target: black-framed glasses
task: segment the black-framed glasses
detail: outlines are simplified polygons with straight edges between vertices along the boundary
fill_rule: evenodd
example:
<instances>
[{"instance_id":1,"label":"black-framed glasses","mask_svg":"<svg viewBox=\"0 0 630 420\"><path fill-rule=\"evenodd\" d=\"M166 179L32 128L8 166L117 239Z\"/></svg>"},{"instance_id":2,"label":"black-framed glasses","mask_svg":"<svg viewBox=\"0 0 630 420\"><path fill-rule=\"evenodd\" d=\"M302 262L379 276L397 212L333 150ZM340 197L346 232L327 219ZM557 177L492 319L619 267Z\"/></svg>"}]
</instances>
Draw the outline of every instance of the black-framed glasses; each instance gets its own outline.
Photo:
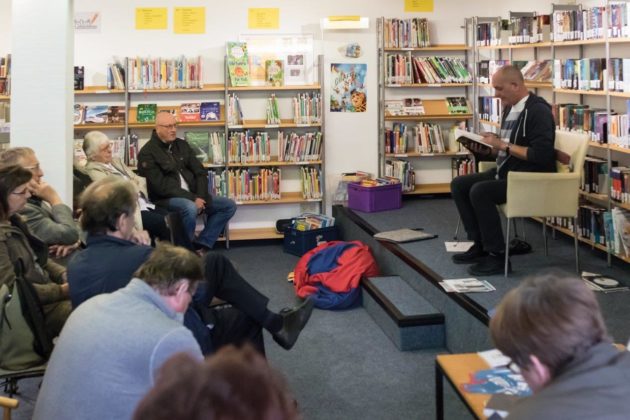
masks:
<instances>
[{"instance_id":1,"label":"black-framed glasses","mask_svg":"<svg viewBox=\"0 0 630 420\"><path fill-rule=\"evenodd\" d=\"M173 124L165 125L162 124L158 124L158 126L169 130L175 129L179 126L178 125L177 123Z\"/></svg>"}]
</instances>

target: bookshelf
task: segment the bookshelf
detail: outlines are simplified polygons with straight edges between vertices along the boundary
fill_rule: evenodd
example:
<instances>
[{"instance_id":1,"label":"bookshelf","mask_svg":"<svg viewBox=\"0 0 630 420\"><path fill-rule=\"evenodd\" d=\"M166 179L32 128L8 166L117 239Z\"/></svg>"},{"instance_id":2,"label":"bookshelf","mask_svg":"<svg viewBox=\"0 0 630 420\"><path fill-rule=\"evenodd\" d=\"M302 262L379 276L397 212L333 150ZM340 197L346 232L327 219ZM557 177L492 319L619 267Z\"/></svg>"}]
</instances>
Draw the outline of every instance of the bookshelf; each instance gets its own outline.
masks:
<instances>
[{"instance_id":1,"label":"bookshelf","mask_svg":"<svg viewBox=\"0 0 630 420\"><path fill-rule=\"evenodd\" d=\"M226 107L225 128L226 144L225 148L226 164L216 172L220 182L220 194L232 198L239 207L239 212L255 212L262 207L278 207L277 213L288 212L293 215L305 212L325 212L325 171L323 100L324 96L323 82L301 85L265 86L231 86L226 56L225 69L225 101ZM275 239L284 237L275 231L275 227L237 228L230 226L230 239ZM265 199L257 199L251 191L243 195L243 175L265 179L270 189L263 188L263 193L268 193ZM295 105L301 100L308 101L312 106L313 112L305 120L296 115ZM317 58L317 80L324 81L323 67L324 63L323 55ZM266 117L267 107L271 100L276 102L276 113L271 121ZM277 187L268 183L269 176L278 178ZM262 222L275 225L275 220ZM260 153L248 153L258 148ZM306 153L307 149L314 153Z\"/></svg>"},{"instance_id":2,"label":"bookshelf","mask_svg":"<svg viewBox=\"0 0 630 420\"><path fill-rule=\"evenodd\" d=\"M419 29L416 37L415 29L431 23L425 20L421 23L407 19L389 19L382 17L377 20L379 92L379 140L378 144L379 176L390 175L401 179L404 195L446 194L450 193L453 159L468 158L468 153L460 151L459 147L449 135L452 127L469 123L473 118L467 98L473 81L467 67L469 49L465 43L428 45L428 36ZM448 106L447 97L464 98L465 108L456 113ZM425 75L422 70L428 64L438 77L432 80ZM453 72L439 72L440 64ZM410 100L415 108L406 107ZM402 102L402 109L398 104Z\"/></svg>"},{"instance_id":3,"label":"bookshelf","mask_svg":"<svg viewBox=\"0 0 630 420\"><path fill-rule=\"evenodd\" d=\"M627 131L615 132L613 127L627 127L627 122L630 117L630 87L626 86L621 89L614 84L605 85L615 79L612 60L616 57L626 57L630 46L630 27L615 27L616 20L610 20L611 14L630 10L630 5L626 2L605 1L599 5L591 5L584 8L578 4L552 4L550 23L551 40L525 45L503 45L475 46L475 55L479 51L499 52L508 51L512 61L512 51L531 47L535 51L549 51L550 59L554 63L552 82L542 85L529 83L530 87L544 88L551 96L551 104L567 103L579 106L587 105L593 114L600 109L606 123L607 130L602 133L598 132L594 116L575 109L569 109L563 118L558 121L561 129L586 130L591 132L593 139L589 146L589 155L593 156L592 160L604 166L601 172L594 171L596 177L599 172L600 191L595 192L585 184L586 190L581 191L581 209L586 215L579 223L583 231L577 236L580 241L606 253L609 265L613 257L625 262L630 262L630 258L622 253L618 254L603 242L603 238L608 239L604 227L603 214L615 209L630 210L630 202L624 202L613 196L614 183L609 169L615 164L630 168L630 135ZM562 80L565 73L557 70L565 70L558 64L567 59L580 60L590 57L602 63L603 70L599 72L596 64L589 68L590 78L579 77L584 71L577 73L575 85L568 88ZM546 221L556 231L572 236L572 228L563 221ZM487 121L480 118L474 127L499 127L499 121ZM566 25L559 25L555 14L566 17L563 22L570 21L572 26L566 32ZM473 91L488 88L476 78ZM597 20L591 16L599 16L602 27L589 26ZM485 18L487 22L496 21L496 27L500 29L500 18ZM623 191L630 191L630 186L622 180ZM476 18L469 18L469 22L476 24ZM601 82L599 86L593 80L598 78ZM582 81L577 86L577 80L591 80L591 82ZM577 23L584 18L588 23ZM584 126L588 114L589 124ZM479 56L474 55L476 64ZM589 169L584 172L589 175ZM497 38L496 43L502 42Z\"/></svg>"}]
</instances>

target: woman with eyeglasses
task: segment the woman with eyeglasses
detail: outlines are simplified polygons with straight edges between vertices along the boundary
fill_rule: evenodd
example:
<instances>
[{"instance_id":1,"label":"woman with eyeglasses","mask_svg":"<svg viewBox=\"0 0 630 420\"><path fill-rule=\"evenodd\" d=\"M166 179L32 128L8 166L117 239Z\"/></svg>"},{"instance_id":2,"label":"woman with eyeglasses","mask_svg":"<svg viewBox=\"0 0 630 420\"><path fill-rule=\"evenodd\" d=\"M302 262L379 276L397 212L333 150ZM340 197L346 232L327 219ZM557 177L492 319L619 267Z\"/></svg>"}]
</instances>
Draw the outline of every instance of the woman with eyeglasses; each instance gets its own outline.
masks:
<instances>
[{"instance_id":1,"label":"woman with eyeglasses","mask_svg":"<svg viewBox=\"0 0 630 420\"><path fill-rule=\"evenodd\" d=\"M124 178L132 182L139 193L138 202L135 218L135 228L137 232L147 231L153 240L170 241L170 231L166 224L165 219L169 212L164 209L157 207L149 201L145 179L137 175L119 159L114 159L109 138L103 133L99 131L90 131L84 137L83 147L87 160L84 170L93 181L112 175Z\"/></svg>"},{"instance_id":2,"label":"woman with eyeglasses","mask_svg":"<svg viewBox=\"0 0 630 420\"><path fill-rule=\"evenodd\" d=\"M48 258L48 246L42 241L30 233L24 221L18 212L23 209L31 193L29 183L32 177L32 172L19 166L15 165L0 168L0 285L12 285L16 277L16 267L20 270L23 278L32 285L42 306L45 322L45 328L50 338L57 337L72 309L69 297L69 288L66 276L66 269Z\"/></svg>"}]
</instances>

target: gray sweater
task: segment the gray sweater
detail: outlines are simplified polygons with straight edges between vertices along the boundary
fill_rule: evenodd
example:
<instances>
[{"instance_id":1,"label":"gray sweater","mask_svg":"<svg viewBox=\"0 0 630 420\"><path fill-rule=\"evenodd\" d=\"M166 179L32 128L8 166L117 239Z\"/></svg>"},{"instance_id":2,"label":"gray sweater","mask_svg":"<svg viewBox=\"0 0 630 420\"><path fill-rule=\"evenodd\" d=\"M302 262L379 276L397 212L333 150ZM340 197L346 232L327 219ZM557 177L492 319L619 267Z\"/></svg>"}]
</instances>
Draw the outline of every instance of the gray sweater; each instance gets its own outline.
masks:
<instances>
[{"instance_id":1,"label":"gray sweater","mask_svg":"<svg viewBox=\"0 0 630 420\"><path fill-rule=\"evenodd\" d=\"M546 386L532 397L527 398L516 404L508 417L511 420L523 419L550 420L588 419L609 420L620 420L630 418L630 354L627 350L622 352L609 343L599 343L591 348L580 358L571 362Z\"/></svg>"},{"instance_id":2,"label":"gray sweater","mask_svg":"<svg viewBox=\"0 0 630 420\"><path fill-rule=\"evenodd\" d=\"M130 419L138 403L154 383L156 372L168 358L178 352L188 352L201 361L203 355L191 332L182 325L181 316L166 306L157 292L140 279L133 279L126 287L113 293L96 296L79 306L71 315L63 329L50 360L35 407L34 419L83 419Z\"/></svg>"}]
</instances>

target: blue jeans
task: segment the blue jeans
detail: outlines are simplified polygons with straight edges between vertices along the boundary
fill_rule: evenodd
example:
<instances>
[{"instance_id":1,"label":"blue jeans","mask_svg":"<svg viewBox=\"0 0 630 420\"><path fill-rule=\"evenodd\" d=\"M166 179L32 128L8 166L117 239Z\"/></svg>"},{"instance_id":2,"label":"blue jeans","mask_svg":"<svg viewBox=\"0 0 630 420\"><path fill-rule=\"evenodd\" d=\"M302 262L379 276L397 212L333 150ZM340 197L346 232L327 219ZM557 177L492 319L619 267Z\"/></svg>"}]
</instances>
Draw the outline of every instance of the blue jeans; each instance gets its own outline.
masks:
<instances>
[{"instance_id":1,"label":"blue jeans","mask_svg":"<svg viewBox=\"0 0 630 420\"><path fill-rule=\"evenodd\" d=\"M228 198L224 197L212 196L211 206L206 206L205 211L207 218L205 225L197 240L198 243L211 249L219 236L224 230L226 225L236 211L236 204ZM194 201L184 198L171 198L168 202L168 209L171 211L177 211L181 214L184 225L189 236L193 241L196 223L197 211Z\"/></svg>"}]
</instances>

